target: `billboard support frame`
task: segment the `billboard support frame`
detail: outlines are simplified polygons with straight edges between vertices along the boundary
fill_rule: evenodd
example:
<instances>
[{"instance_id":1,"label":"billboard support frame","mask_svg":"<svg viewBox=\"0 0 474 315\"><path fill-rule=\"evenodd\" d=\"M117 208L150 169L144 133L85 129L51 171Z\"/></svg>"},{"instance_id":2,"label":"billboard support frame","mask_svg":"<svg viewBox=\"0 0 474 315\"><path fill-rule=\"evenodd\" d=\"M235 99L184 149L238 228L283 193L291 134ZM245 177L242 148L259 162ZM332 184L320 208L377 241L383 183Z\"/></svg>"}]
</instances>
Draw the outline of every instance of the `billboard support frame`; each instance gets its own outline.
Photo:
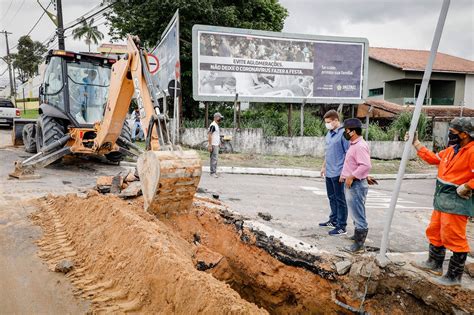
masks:
<instances>
[{"instance_id":1,"label":"billboard support frame","mask_svg":"<svg viewBox=\"0 0 474 315\"><path fill-rule=\"evenodd\" d=\"M265 100L257 96L240 96L240 101L249 102L278 103L302 103L305 98L307 99L306 103L327 104L337 104L343 102L346 104L358 104L368 97L368 55L369 43L366 38L352 37L343 37L286 33L236 28L232 28L206 25L194 25L192 31L192 38L193 43L192 48L193 62L193 96L196 101L231 102L231 98L227 97L208 95L199 95L198 90L198 84L199 80L198 73L198 61L199 49L198 36L199 32L219 32L238 35L239 36L246 36L244 35L289 39L289 40L314 41L325 41L333 43L346 43L363 44L364 46L362 53L362 65L363 69L361 75L361 97L349 97L345 98L339 97L335 98L327 97L265 97Z\"/></svg>"}]
</instances>

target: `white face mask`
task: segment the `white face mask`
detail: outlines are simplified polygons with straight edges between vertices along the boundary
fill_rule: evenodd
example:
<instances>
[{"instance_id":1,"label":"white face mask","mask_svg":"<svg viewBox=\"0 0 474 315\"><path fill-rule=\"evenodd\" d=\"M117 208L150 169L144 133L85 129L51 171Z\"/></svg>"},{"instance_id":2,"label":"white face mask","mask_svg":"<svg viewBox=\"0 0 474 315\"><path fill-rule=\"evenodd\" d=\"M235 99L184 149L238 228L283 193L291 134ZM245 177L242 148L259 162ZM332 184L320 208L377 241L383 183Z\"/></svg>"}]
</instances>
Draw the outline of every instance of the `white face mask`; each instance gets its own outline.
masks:
<instances>
[{"instance_id":1,"label":"white face mask","mask_svg":"<svg viewBox=\"0 0 474 315\"><path fill-rule=\"evenodd\" d=\"M334 128L332 124L333 123L325 123L325 127L329 130L333 130Z\"/></svg>"}]
</instances>

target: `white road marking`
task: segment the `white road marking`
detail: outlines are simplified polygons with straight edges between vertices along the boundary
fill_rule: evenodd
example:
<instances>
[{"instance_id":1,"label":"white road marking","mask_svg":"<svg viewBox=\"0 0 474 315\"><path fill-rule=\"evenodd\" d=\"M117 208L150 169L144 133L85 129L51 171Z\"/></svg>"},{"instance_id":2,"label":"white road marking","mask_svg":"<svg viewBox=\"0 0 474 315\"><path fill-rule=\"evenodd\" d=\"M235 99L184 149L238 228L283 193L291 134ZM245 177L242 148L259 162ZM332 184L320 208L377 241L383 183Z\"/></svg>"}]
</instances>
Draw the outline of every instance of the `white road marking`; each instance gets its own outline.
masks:
<instances>
[{"instance_id":1,"label":"white road marking","mask_svg":"<svg viewBox=\"0 0 474 315\"><path fill-rule=\"evenodd\" d=\"M388 192L369 190L366 201L366 208L388 209L390 205L391 197ZM404 198L398 198L396 209L428 210L432 210L432 207L418 206L416 202L402 199ZM309 191L316 195L321 196L326 196L327 194L325 189L317 187L309 186L299 186L303 190Z\"/></svg>"}]
</instances>

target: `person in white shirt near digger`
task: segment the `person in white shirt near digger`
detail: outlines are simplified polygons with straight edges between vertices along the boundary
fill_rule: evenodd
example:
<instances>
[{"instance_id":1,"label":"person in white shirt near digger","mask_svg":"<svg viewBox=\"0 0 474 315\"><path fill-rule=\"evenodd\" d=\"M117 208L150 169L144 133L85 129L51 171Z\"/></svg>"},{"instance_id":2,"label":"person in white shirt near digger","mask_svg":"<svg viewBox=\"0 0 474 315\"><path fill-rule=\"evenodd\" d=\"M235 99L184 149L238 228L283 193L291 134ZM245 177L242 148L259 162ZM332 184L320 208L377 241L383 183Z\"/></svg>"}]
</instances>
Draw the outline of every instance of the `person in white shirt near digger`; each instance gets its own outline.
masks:
<instances>
[{"instance_id":1,"label":"person in white shirt near digger","mask_svg":"<svg viewBox=\"0 0 474 315\"><path fill-rule=\"evenodd\" d=\"M217 166L218 158L220 143L220 132L219 125L221 121L225 118L217 111L214 115L214 121L210 124L208 132L208 150L210 153L210 176L216 178L218 177L217 172Z\"/></svg>"}]
</instances>

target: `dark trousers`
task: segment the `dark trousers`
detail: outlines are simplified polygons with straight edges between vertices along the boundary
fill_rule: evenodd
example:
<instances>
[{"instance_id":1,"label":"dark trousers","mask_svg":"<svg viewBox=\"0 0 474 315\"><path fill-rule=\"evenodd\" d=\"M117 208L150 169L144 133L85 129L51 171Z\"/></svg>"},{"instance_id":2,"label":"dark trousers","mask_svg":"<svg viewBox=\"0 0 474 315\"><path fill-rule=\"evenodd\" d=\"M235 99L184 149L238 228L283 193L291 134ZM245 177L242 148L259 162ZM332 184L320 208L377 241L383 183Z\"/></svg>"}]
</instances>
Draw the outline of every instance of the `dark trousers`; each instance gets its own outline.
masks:
<instances>
[{"instance_id":1,"label":"dark trousers","mask_svg":"<svg viewBox=\"0 0 474 315\"><path fill-rule=\"evenodd\" d=\"M348 210L347 211L346 201L344 193L344 183L339 183L339 177L331 177L333 178L326 177L326 185L327 195L329 200L331 211L329 218L329 220L339 228L345 229L347 224Z\"/></svg>"}]
</instances>

